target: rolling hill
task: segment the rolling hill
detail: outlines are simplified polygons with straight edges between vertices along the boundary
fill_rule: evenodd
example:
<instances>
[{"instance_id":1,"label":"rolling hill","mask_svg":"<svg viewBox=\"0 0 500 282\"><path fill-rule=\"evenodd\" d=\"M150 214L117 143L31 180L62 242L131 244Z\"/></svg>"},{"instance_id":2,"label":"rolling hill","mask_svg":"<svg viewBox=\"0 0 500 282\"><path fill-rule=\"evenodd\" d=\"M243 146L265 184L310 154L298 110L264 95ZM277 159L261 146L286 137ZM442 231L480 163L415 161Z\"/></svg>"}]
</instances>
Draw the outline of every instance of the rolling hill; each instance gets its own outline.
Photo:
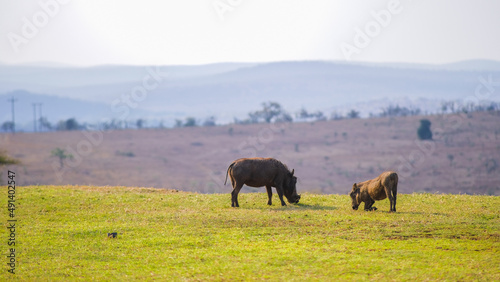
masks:
<instances>
[{"instance_id":1,"label":"rolling hill","mask_svg":"<svg viewBox=\"0 0 500 282\"><path fill-rule=\"evenodd\" d=\"M402 64L362 64L314 61L265 63L257 64L233 63L193 66L101 66L85 68L0 65L0 93L10 96L28 92L34 95L46 95L72 99L64 108L75 112L75 118L84 122L94 122L104 119L148 119L152 125L162 120L169 126L173 125L175 119L191 116L201 119L215 115L219 124L228 124L236 118L242 119L251 111L258 109L263 101L276 101L293 114L303 107L312 111L322 110L328 117L333 111L343 114L352 109L360 109L362 116L380 113L382 105L392 104L406 107L421 108L422 112L435 113L439 111L443 100L463 100L475 95L475 90L481 83L480 78L492 77L495 82L500 75L499 62L478 60L438 66ZM19 122L27 124L33 119L31 104L48 97L38 99L34 98L19 100L20 111ZM8 120L9 105L1 102L0 111L3 121ZM95 102L96 111L89 105L74 106L75 101ZM51 122L57 122L63 115L51 110ZM489 100L500 101L496 95L482 96L480 103ZM131 113L127 115L116 109L116 105L128 107ZM51 102L47 100L44 107L50 107Z\"/></svg>"}]
</instances>

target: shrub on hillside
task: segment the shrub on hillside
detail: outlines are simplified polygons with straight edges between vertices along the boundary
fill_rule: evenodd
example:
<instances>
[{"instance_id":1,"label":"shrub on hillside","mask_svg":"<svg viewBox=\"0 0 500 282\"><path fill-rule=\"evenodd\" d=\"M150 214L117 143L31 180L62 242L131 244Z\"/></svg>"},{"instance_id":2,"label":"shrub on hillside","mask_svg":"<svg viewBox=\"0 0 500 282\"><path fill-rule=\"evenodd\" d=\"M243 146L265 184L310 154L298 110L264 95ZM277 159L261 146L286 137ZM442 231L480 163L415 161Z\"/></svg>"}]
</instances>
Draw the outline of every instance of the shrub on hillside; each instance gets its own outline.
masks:
<instances>
[{"instance_id":1,"label":"shrub on hillside","mask_svg":"<svg viewBox=\"0 0 500 282\"><path fill-rule=\"evenodd\" d=\"M431 122L430 121L426 119L422 119L421 121L420 119L420 126L417 131L418 136L420 140L432 140L432 133L430 128L431 124Z\"/></svg>"},{"instance_id":2,"label":"shrub on hillside","mask_svg":"<svg viewBox=\"0 0 500 282\"><path fill-rule=\"evenodd\" d=\"M14 159L8 156L6 152L0 150L0 167L4 165L9 165L20 164L20 161L16 159Z\"/></svg>"}]
</instances>

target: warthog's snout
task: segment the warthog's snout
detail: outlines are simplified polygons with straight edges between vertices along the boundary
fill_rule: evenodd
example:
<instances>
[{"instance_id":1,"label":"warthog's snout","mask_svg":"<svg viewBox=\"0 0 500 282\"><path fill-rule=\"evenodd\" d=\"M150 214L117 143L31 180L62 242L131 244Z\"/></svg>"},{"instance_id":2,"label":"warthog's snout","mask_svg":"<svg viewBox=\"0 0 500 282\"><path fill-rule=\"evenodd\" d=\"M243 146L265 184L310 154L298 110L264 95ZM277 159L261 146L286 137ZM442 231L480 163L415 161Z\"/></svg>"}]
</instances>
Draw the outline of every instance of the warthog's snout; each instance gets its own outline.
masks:
<instances>
[{"instance_id":1,"label":"warthog's snout","mask_svg":"<svg viewBox=\"0 0 500 282\"><path fill-rule=\"evenodd\" d=\"M301 195L297 195L292 198L290 198L288 199L289 203L295 204L299 203L299 201L301 197Z\"/></svg>"},{"instance_id":2,"label":"warthog's snout","mask_svg":"<svg viewBox=\"0 0 500 282\"><path fill-rule=\"evenodd\" d=\"M299 201L301 197L301 195L298 195L296 198L295 204L296 202L296 204L300 202Z\"/></svg>"},{"instance_id":3,"label":"warthog's snout","mask_svg":"<svg viewBox=\"0 0 500 282\"><path fill-rule=\"evenodd\" d=\"M360 205L353 205L352 208L354 210L358 210L358 206Z\"/></svg>"}]
</instances>

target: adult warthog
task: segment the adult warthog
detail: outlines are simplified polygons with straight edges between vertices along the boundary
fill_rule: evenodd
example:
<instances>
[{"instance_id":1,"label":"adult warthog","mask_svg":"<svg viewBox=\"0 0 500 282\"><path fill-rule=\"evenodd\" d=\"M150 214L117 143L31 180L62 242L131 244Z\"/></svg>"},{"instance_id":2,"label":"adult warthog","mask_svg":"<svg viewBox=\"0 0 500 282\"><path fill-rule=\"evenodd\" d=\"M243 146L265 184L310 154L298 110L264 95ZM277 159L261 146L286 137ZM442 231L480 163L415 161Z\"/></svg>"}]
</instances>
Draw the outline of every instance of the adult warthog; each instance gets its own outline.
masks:
<instances>
[{"instance_id":1,"label":"adult warthog","mask_svg":"<svg viewBox=\"0 0 500 282\"><path fill-rule=\"evenodd\" d=\"M390 212L396 212L397 187L398 181L398 176L396 172L390 171L386 171L374 179L358 183L354 183L350 195L352 202L352 209L357 210L362 201L365 203L364 210L370 211L378 209L372 206L377 201L389 198L390 204Z\"/></svg>"},{"instance_id":2,"label":"adult warthog","mask_svg":"<svg viewBox=\"0 0 500 282\"><path fill-rule=\"evenodd\" d=\"M298 203L301 196L296 193L296 183L297 179L294 175L294 169L290 172L286 165L275 159L271 158L242 158L231 163L227 170L225 184L226 184L228 175L230 177L233 189L232 194L232 207L239 207L238 200L238 194L243 185L254 187L259 187L266 186L268 197L268 205L272 205L272 187L275 187L281 202L282 206L287 206L283 199L284 194L289 203Z\"/></svg>"}]
</instances>

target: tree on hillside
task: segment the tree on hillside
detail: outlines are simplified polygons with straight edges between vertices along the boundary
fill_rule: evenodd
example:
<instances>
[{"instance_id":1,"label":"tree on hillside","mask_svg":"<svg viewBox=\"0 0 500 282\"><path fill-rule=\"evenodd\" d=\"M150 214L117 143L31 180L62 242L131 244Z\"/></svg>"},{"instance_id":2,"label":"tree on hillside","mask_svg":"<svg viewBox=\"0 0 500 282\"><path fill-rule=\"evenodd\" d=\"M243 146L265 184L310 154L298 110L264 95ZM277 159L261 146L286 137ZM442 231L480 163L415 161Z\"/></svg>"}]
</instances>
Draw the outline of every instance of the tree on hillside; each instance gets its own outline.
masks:
<instances>
[{"instance_id":1,"label":"tree on hillside","mask_svg":"<svg viewBox=\"0 0 500 282\"><path fill-rule=\"evenodd\" d=\"M176 118L174 127L179 128L183 126L183 121L179 119L177 119Z\"/></svg>"},{"instance_id":2,"label":"tree on hillside","mask_svg":"<svg viewBox=\"0 0 500 282\"><path fill-rule=\"evenodd\" d=\"M160 129L165 129L166 127L163 120L160 120L159 124L157 128Z\"/></svg>"},{"instance_id":3,"label":"tree on hillside","mask_svg":"<svg viewBox=\"0 0 500 282\"><path fill-rule=\"evenodd\" d=\"M116 119L112 119L111 121L106 121L101 123L100 127L104 130L119 130L124 128L125 121L121 121Z\"/></svg>"},{"instance_id":4,"label":"tree on hillside","mask_svg":"<svg viewBox=\"0 0 500 282\"><path fill-rule=\"evenodd\" d=\"M341 120L345 118L342 116L343 115L337 112L332 112L330 116L330 120Z\"/></svg>"},{"instance_id":5,"label":"tree on hillside","mask_svg":"<svg viewBox=\"0 0 500 282\"><path fill-rule=\"evenodd\" d=\"M8 131L13 132L14 130L14 123L11 121L7 121L3 123L1 127L3 131L7 132Z\"/></svg>"},{"instance_id":6,"label":"tree on hillside","mask_svg":"<svg viewBox=\"0 0 500 282\"><path fill-rule=\"evenodd\" d=\"M427 119L424 119L420 120L420 126L417 131L418 136L420 140L432 140L432 133L430 128L431 126L431 122Z\"/></svg>"},{"instance_id":7,"label":"tree on hillside","mask_svg":"<svg viewBox=\"0 0 500 282\"><path fill-rule=\"evenodd\" d=\"M60 164L60 168L63 168L64 164L63 160L64 161L66 159L73 159L73 155L69 154L66 153L64 149L58 148L56 148L50 152L52 157L57 157L59 160Z\"/></svg>"},{"instance_id":8,"label":"tree on hillside","mask_svg":"<svg viewBox=\"0 0 500 282\"><path fill-rule=\"evenodd\" d=\"M193 127L197 126L197 123L196 118L192 117L187 117L184 123L182 120L176 119L175 123L175 127L179 128L180 127Z\"/></svg>"},{"instance_id":9,"label":"tree on hillside","mask_svg":"<svg viewBox=\"0 0 500 282\"><path fill-rule=\"evenodd\" d=\"M353 109L348 113L347 114L347 118L351 119L355 119L360 117L360 112Z\"/></svg>"},{"instance_id":10,"label":"tree on hillside","mask_svg":"<svg viewBox=\"0 0 500 282\"><path fill-rule=\"evenodd\" d=\"M69 131L74 130L78 130L80 127L78 123L75 118L70 118L70 119L59 121L58 125L57 126L57 130L61 131L65 131L65 130Z\"/></svg>"},{"instance_id":11,"label":"tree on hillside","mask_svg":"<svg viewBox=\"0 0 500 282\"><path fill-rule=\"evenodd\" d=\"M50 122L48 121L46 117L41 117L40 119L39 117L40 130L43 131L44 129L48 130L52 130L52 126Z\"/></svg>"},{"instance_id":12,"label":"tree on hillside","mask_svg":"<svg viewBox=\"0 0 500 282\"><path fill-rule=\"evenodd\" d=\"M197 123L195 118L193 117L187 117L185 123L184 122L184 127L193 127L197 126Z\"/></svg>"},{"instance_id":13,"label":"tree on hillside","mask_svg":"<svg viewBox=\"0 0 500 282\"><path fill-rule=\"evenodd\" d=\"M216 118L215 116L211 116L207 118L206 118L202 125L202 126L206 127L215 126L216 124Z\"/></svg>"},{"instance_id":14,"label":"tree on hillside","mask_svg":"<svg viewBox=\"0 0 500 282\"><path fill-rule=\"evenodd\" d=\"M315 113L310 113L304 108L303 108L298 112L296 114L296 118L300 120L306 121L311 120L322 121L327 119L321 111L313 112Z\"/></svg>"},{"instance_id":15,"label":"tree on hillside","mask_svg":"<svg viewBox=\"0 0 500 282\"><path fill-rule=\"evenodd\" d=\"M136 125L138 129L142 129L145 125L146 121L143 119L138 119L137 118Z\"/></svg>"},{"instance_id":16,"label":"tree on hillside","mask_svg":"<svg viewBox=\"0 0 500 282\"><path fill-rule=\"evenodd\" d=\"M412 116L419 115L422 111L418 108L414 108L400 107L399 105L393 106L391 105L387 107L382 109L382 113L379 115L382 117L391 117Z\"/></svg>"},{"instance_id":17,"label":"tree on hillside","mask_svg":"<svg viewBox=\"0 0 500 282\"><path fill-rule=\"evenodd\" d=\"M261 110L249 113L249 119L250 117L249 123L258 123L260 122L271 123L272 121L277 122L289 122L293 121L292 117L287 113L283 110L280 104L276 102L267 102L262 104L263 109Z\"/></svg>"},{"instance_id":18,"label":"tree on hillside","mask_svg":"<svg viewBox=\"0 0 500 282\"><path fill-rule=\"evenodd\" d=\"M289 114L285 112L284 112L273 121L279 123L286 122L293 122L293 117Z\"/></svg>"}]
</instances>

